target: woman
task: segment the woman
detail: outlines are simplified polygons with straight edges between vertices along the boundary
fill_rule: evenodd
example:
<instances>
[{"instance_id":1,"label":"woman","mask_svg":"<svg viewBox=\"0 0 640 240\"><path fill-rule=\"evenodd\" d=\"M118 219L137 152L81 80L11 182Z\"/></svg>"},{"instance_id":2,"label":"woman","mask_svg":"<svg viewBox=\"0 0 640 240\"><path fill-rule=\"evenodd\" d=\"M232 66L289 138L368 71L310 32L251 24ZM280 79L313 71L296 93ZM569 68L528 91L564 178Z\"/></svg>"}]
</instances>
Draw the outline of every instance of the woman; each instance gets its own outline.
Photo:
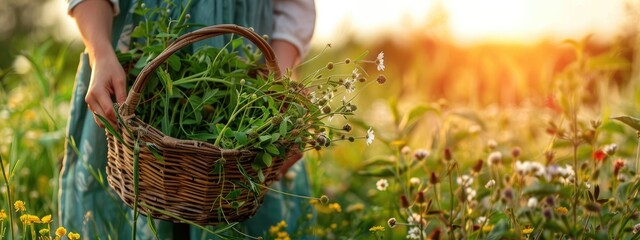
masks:
<instances>
[{"instance_id":1,"label":"woman","mask_svg":"<svg viewBox=\"0 0 640 240\"><path fill-rule=\"evenodd\" d=\"M131 211L106 185L105 169L107 156L107 147L103 127L95 115L103 116L113 123L116 119L112 108L113 100L122 103L126 97L124 70L117 60L114 50L126 51L130 42L130 34L133 24L133 10L137 3L135 0L68 0L68 12L75 20L86 47L78 71L68 126L68 141L60 179L60 224L73 231L80 231L84 238L127 239L131 238ZM271 1L255 0L229 1L217 0L192 0L190 13L192 22L209 25L231 23L254 28L257 33L269 35L281 69L292 68L307 50L315 22L315 9L313 0L275 0ZM270 191L256 216L242 224L249 235L262 236L271 225L275 225L282 220L288 222L290 231L294 229L294 224L301 214L300 199L288 199ZM279 182L273 185L285 191L308 196L306 173L299 162L290 169L297 177L290 183ZM187 239L179 225L155 220L156 228L161 239ZM146 219L141 216L137 225L139 239L149 239L153 237ZM199 239L204 235L192 226L189 234L192 239ZM158 6L163 0L141 0L148 7ZM222 40L211 39L205 44L221 46ZM183 6L183 2L177 2L176 6Z\"/></svg>"}]
</instances>

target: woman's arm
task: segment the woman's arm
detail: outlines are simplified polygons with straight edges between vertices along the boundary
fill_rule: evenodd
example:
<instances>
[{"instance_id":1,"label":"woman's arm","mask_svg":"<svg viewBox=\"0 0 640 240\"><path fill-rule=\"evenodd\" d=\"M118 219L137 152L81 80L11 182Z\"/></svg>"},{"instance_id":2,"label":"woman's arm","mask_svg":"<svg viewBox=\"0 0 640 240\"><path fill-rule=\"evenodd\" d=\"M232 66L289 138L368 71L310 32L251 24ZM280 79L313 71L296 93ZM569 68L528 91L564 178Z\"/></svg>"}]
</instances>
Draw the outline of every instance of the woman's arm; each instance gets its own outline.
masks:
<instances>
[{"instance_id":1,"label":"woman's arm","mask_svg":"<svg viewBox=\"0 0 640 240\"><path fill-rule=\"evenodd\" d=\"M90 110L95 114L103 116L113 124L115 124L116 118L113 108L113 103L112 96L115 96L117 102L123 102L126 97L125 73L117 58L111 42L111 36L113 16L114 12L111 3L105 0L85 0L75 6L69 13L74 18L80 32L88 54L92 71L91 80L85 100ZM104 127L100 121L94 116L96 122L99 126Z\"/></svg>"}]
</instances>

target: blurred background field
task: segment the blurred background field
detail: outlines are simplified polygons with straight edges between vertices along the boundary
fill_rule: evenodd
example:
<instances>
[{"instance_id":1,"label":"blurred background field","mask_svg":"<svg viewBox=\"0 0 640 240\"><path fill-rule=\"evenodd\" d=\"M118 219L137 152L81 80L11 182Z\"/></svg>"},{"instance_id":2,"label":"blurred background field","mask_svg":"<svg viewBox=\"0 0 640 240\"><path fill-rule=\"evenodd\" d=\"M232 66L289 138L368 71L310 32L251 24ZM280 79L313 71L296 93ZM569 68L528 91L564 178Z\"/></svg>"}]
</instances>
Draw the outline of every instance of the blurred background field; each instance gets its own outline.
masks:
<instances>
[{"instance_id":1,"label":"blurred background field","mask_svg":"<svg viewBox=\"0 0 640 240\"><path fill-rule=\"evenodd\" d=\"M453 149L462 169L467 169L479 159L487 159L487 142L496 141L498 150L507 156L515 146L522 150L522 159L542 162L555 138L549 131L551 122L562 125L564 107L561 99L572 90L578 89L579 117L587 126L590 120L602 121L602 131L597 140L578 149L580 158L588 161L592 151L610 143L619 144L618 156L633 162L637 142L635 131L609 119L619 115L638 116L640 99L640 62L636 59L640 51L640 4L635 1L509 1L505 0L469 1L329 1L317 1L318 19L312 50L307 57L320 56L316 60L297 69L297 75L302 76L331 62L354 58L367 50L372 60L380 51L384 51L387 82L381 86L371 86L358 97L357 132L364 133L371 126L377 139L371 147L362 142L337 144L324 151L307 153L307 162L315 196L325 195L342 206L341 212L319 211L315 232L321 238L372 238L371 226L386 226L385 237L403 239L408 231L387 228L389 217L406 218L399 210L399 198L390 191L376 191L376 181L389 177L374 162L378 160L399 161L401 148L428 150L431 154L420 168L410 171L410 175L426 183L436 170L445 148ZM20 199L26 202L31 213L41 216L57 213L57 178L63 154L64 134L76 67L83 45L66 12L64 1L0 1L0 115L0 156L10 183L0 180L0 208L7 209L10 202L5 198L8 187L14 193L13 200ZM568 144L554 144L558 163L570 163ZM331 48L318 55L330 42Z\"/></svg>"}]
</instances>

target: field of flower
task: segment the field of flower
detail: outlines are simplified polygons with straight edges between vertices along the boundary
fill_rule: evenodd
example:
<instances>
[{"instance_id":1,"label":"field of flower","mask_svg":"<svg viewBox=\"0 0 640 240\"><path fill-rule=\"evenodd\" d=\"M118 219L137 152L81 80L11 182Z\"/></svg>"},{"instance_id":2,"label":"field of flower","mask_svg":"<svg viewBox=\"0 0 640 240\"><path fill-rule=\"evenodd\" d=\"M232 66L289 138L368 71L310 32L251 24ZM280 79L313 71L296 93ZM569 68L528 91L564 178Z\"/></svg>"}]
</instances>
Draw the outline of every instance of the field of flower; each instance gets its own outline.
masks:
<instances>
[{"instance_id":1,"label":"field of flower","mask_svg":"<svg viewBox=\"0 0 640 240\"><path fill-rule=\"evenodd\" d=\"M297 69L298 75L304 76L315 70L325 68L329 62L342 63L369 50L368 58L375 59L379 52L384 52L386 83L381 87L366 87L355 100L358 109L348 123L338 118L332 120L338 125L349 123L357 134L366 135L368 130L372 143L342 141L322 150L306 152L305 160L312 186L312 198L308 202L314 213L297 221L301 228L293 232L285 232L286 221L272 227L263 237L267 239L298 239L305 235L320 239L640 239L640 156L640 122L631 117L640 115L639 62L634 59L640 48L635 35L623 37L613 43L599 43L588 38L561 42L550 41L532 45L512 45L490 44L463 47L416 33L409 39L381 39L376 43L351 42L341 46L335 44L320 55L322 48L314 49L309 58L318 56L313 62ZM58 175L61 165L73 78L80 50L79 45L49 40L21 49L10 66L0 70L0 154L3 176L0 180L0 239L79 239L82 229L66 229L57 221ZM370 73L377 72L376 65L365 68ZM283 181L297 176L286 175Z\"/></svg>"}]
</instances>

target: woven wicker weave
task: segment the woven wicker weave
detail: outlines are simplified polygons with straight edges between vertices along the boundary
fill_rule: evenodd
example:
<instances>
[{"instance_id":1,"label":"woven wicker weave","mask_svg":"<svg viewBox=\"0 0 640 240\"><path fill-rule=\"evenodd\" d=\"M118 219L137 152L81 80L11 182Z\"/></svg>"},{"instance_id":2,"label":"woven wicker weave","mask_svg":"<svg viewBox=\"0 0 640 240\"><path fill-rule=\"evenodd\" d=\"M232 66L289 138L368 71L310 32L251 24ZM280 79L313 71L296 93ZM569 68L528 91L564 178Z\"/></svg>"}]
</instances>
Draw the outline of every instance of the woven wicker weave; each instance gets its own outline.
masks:
<instances>
[{"instance_id":1,"label":"woven wicker weave","mask_svg":"<svg viewBox=\"0 0 640 240\"><path fill-rule=\"evenodd\" d=\"M125 102L117 109L123 120L118 123L123 142L119 141L107 131L108 151L107 179L109 184L126 204L133 206L135 197L134 190L134 154L133 147L137 138L140 144L139 161L139 187L138 204L138 211L143 214L148 214L155 218L177 222L179 220L148 208L143 205L167 211L181 218L203 225L215 225L219 223L241 221L254 215L263 199L266 189L261 186L258 195L239 186L250 184L241 171L258 180L257 173L250 167L256 154L246 150L232 150L222 149L209 143L191 140L180 140L165 135L159 130L140 120L135 114L140 95L150 76L173 53L194 42L223 34L237 34L251 41L262 51L268 69L277 76L281 74L273 51L265 40L250 29L234 25L217 25L200 29L186 34L178 38L159 55L145 66L135 81ZM269 185L277 176L283 163L283 159L274 159L272 166L262 170L266 179L263 185ZM245 201L240 207L231 205L232 199L222 199L237 188L243 190L235 200L239 202ZM223 174L211 173L217 161L222 161L224 167ZM155 157L154 152L162 156L162 161Z\"/></svg>"}]
</instances>

